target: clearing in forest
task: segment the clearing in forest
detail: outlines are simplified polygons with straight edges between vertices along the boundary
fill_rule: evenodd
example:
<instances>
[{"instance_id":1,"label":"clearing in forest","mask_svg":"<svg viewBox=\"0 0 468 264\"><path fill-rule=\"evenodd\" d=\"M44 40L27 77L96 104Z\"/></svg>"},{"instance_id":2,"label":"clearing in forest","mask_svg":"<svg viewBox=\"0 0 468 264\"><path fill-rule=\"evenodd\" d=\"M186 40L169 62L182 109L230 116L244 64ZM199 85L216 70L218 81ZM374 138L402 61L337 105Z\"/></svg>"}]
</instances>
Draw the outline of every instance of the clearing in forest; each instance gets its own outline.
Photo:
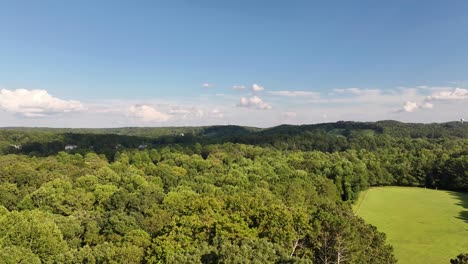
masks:
<instances>
[{"instance_id":1,"label":"clearing in forest","mask_svg":"<svg viewBox=\"0 0 468 264\"><path fill-rule=\"evenodd\" d=\"M355 213L363 218L366 222L376 226L379 230L387 234L387 242L393 246L396 258L400 264L435 263L439 264L450 263L450 258L455 258L459 253L468 252L468 194L454 192L421 188L399 187L378 187L369 189L361 194L358 201L354 206Z\"/></svg>"}]
</instances>

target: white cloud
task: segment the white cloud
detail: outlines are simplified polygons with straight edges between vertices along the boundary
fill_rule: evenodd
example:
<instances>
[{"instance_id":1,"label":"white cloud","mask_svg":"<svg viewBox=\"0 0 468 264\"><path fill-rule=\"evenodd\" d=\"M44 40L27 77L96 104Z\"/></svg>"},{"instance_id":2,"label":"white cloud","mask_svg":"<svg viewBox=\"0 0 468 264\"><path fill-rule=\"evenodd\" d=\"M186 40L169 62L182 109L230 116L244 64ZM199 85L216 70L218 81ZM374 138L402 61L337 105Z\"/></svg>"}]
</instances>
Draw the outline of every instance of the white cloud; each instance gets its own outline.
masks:
<instances>
[{"instance_id":1,"label":"white cloud","mask_svg":"<svg viewBox=\"0 0 468 264\"><path fill-rule=\"evenodd\" d=\"M202 86L204 88L213 88L215 85L211 83L203 83Z\"/></svg>"},{"instance_id":2,"label":"white cloud","mask_svg":"<svg viewBox=\"0 0 468 264\"><path fill-rule=\"evenodd\" d=\"M360 94L364 91L366 90L364 89L365 90L358 88L346 88L344 89L334 89L333 91L337 93L347 93L356 94Z\"/></svg>"},{"instance_id":3,"label":"white cloud","mask_svg":"<svg viewBox=\"0 0 468 264\"><path fill-rule=\"evenodd\" d=\"M428 102L426 102L420 106L420 108L427 109L431 109L433 108L433 104Z\"/></svg>"},{"instance_id":4,"label":"white cloud","mask_svg":"<svg viewBox=\"0 0 468 264\"><path fill-rule=\"evenodd\" d=\"M421 86L413 88L407 87L399 87L385 90L377 89L345 88L347 89L334 89L333 92L328 94L322 98L313 98L308 102L319 104L332 104L339 108L345 105L350 106L360 106L364 109L367 109L372 106L372 109L387 109L387 111L393 113L414 112L421 109L431 109L435 106L430 102L424 99L429 91L440 91L441 87L432 87ZM402 102L405 102L403 106L396 110ZM377 112L374 110L370 112Z\"/></svg>"},{"instance_id":5,"label":"white cloud","mask_svg":"<svg viewBox=\"0 0 468 264\"><path fill-rule=\"evenodd\" d=\"M316 92L306 91L292 91L285 90L281 91L270 91L269 93L273 95L289 97L311 97L318 98L320 97L320 93Z\"/></svg>"},{"instance_id":6,"label":"white cloud","mask_svg":"<svg viewBox=\"0 0 468 264\"><path fill-rule=\"evenodd\" d=\"M419 104L415 102L409 101L407 101L404 105L402 109L400 109L400 112L413 112L420 109L431 109L433 108L433 104L426 102L422 104Z\"/></svg>"},{"instance_id":7,"label":"white cloud","mask_svg":"<svg viewBox=\"0 0 468 264\"><path fill-rule=\"evenodd\" d=\"M243 97L241 98L239 103L237 105L238 107L242 107L258 109L270 109L272 108L271 105L270 105L265 102L260 98L256 96L254 96L249 98Z\"/></svg>"},{"instance_id":8,"label":"white cloud","mask_svg":"<svg viewBox=\"0 0 468 264\"><path fill-rule=\"evenodd\" d=\"M347 88L343 89L335 89L332 91L338 94L344 94L361 95L359 96L368 95L373 95L380 94L382 91L379 89L370 89L352 88ZM405 90L407 90L406 88Z\"/></svg>"},{"instance_id":9,"label":"white cloud","mask_svg":"<svg viewBox=\"0 0 468 264\"><path fill-rule=\"evenodd\" d=\"M426 98L426 100L461 100L468 99L468 89L458 88L454 88L453 90L449 91L442 91L436 92Z\"/></svg>"},{"instance_id":10,"label":"white cloud","mask_svg":"<svg viewBox=\"0 0 468 264\"><path fill-rule=\"evenodd\" d=\"M333 91L339 94L350 94L358 96L371 96L380 94L382 91L379 89L370 89L352 88L348 88L344 89L334 89Z\"/></svg>"},{"instance_id":11,"label":"white cloud","mask_svg":"<svg viewBox=\"0 0 468 264\"><path fill-rule=\"evenodd\" d=\"M423 87L425 88L418 87L414 88L404 87L398 87L396 88L383 90L379 89L364 89L358 88L336 89L332 90L335 91L319 98L313 98L307 101L316 104L332 104L337 106L340 105L367 105L367 107L371 106L374 108L386 108L390 112L410 112L415 111L418 109L430 109L434 107L434 105L428 101L423 99L427 96L428 91L440 91L440 87L435 88ZM412 103L415 103L417 107L412 110ZM400 107L403 101L405 107ZM399 108L398 111L394 109Z\"/></svg>"},{"instance_id":12,"label":"white cloud","mask_svg":"<svg viewBox=\"0 0 468 264\"><path fill-rule=\"evenodd\" d=\"M265 90L265 89L264 87L257 84L253 84L252 87L252 91L257 92L259 92Z\"/></svg>"},{"instance_id":13,"label":"white cloud","mask_svg":"<svg viewBox=\"0 0 468 264\"><path fill-rule=\"evenodd\" d=\"M264 91L265 95L261 97L259 92L252 92L250 85L239 91L245 94L242 99L236 93L220 94L206 94L189 98L181 96L161 98L147 98L143 100L108 98L78 102L55 98L50 95L51 101L58 100L60 107L53 107L44 103L34 103L34 107L13 102L20 100L31 101L33 92L28 91L23 95L11 96L12 91L0 90L0 126L33 126L66 127L111 127L134 126L199 126L219 124L234 124L264 127L278 125L285 122L293 124L303 124L321 122L330 122L341 120L372 121L386 119L392 119L408 122L437 122L453 120L467 119L468 105L466 100L455 100L455 98L464 98L462 88L437 86L417 87L397 87L389 89L379 89L353 88L317 93L317 99L310 91ZM17 117L19 116L44 116L46 117L34 119L33 125L30 119ZM300 103L297 99L304 97L304 102ZM255 109L271 109L267 111L253 110ZM274 108L270 105L275 100ZM70 112L67 114L51 114ZM242 108L253 109L248 111ZM87 111L78 111L83 108Z\"/></svg>"},{"instance_id":14,"label":"white cloud","mask_svg":"<svg viewBox=\"0 0 468 264\"><path fill-rule=\"evenodd\" d=\"M160 112L153 107L148 105L133 105L128 109L128 113L129 115L140 119L145 122L165 122L169 120L170 116L161 112Z\"/></svg>"},{"instance_id":15,"label":"white cloud","mask_svg":"<svg viewBox=\"0 0 468 264\"><path fill-rule=\"evenodd\" d=\"M189 118L202 117L206 114L205 113L203 110L199 109L196 107L186 107L176 106L172 106L168 113L168 114L184 118Z\"/></svg>"},{"instance_id":16,"label":"white cloud","mask_svg":"<svg viewBox=\"0 0 468 264\"><path fill-rule=\"evenodd\" d=\"M233 85L232 88L234 90L244 90L247 88L243 85Z\"/></svg>"},{"instance_id":17,"label":"white cloud","mask_svg":"<svg viewBox=\"0 0 468 264\"><path fill-rule=\"evenodd\" d=\"M81 111L86 109L79 101L71 100L63 100L52 96L45 90L34 90L18 89L16 90L0 89L0 108L4 109L5 111L21 115L27 117L42 117L54 114Z\"/></svg>"},{"instance_id":18,"label":"white cloud","mask_svg":"<svg viewBox=\"0 0 468 264\"><path fill-rule=\"evenodd\" d=\"M171 109L169 112L169 114L178 115L187 115L192 114L192 111L186 110L188 109L184 109L174 108L176 109Z\"/></svg>"},{"instance_id":19,"label":"white cloud","mask_svg":"<svg viewBox=\"0 0 468 264\"><path fill-rule=\"evenodd\" d=\"M404 105L402 110L406 112L412 112L418 109L419 107L417 103L411 101L407 101Z\"/></svg>"}]
</instances>

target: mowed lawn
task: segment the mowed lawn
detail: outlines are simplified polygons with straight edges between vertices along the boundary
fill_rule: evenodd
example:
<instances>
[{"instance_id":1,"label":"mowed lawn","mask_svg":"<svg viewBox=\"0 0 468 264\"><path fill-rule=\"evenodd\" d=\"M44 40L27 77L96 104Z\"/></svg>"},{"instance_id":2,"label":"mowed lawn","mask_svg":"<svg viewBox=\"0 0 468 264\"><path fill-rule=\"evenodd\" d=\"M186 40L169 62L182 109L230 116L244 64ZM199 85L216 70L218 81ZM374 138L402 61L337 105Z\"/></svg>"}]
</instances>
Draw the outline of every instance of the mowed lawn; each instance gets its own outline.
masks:
<instances>
[{"instance_id":1,"label":"mowed lawn","mask_svg":"<svg viewBox=\"0 0 468 264\"><path fill-rule=\"evenodd\" d=\"M369 223L376 226L382 232L386 233L388 243L394 247L395 256L400 264L434 263L439 264L450 263L450 259L455 257L462 252L468 253L468 194L420 188L400 187L379 187L370 189L361 194L358 201L354 207L355 212Z\"/></svg>"}]
</instances>

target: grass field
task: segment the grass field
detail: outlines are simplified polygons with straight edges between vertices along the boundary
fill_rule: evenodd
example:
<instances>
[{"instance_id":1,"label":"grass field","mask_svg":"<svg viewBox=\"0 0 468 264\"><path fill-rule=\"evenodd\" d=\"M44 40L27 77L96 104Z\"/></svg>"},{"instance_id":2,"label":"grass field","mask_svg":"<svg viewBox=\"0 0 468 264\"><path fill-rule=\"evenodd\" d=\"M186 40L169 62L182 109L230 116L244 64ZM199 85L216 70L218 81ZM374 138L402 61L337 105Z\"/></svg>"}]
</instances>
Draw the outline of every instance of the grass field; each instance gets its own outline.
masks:
<instances>
[{"instance_id":1,"label":"grass field","mask_svg":"<svg viewBox=\"0 0 468 264\"><path fill-rule=\"evenodd\" d=\"M450 263L449 259L455 257L462 252L468 252L468 194L420 188L392 187L371 188L362 194L353 209L357 214L386 234L388 243L393 245L395 255L399 263L403 264L434 263L439 264Z\"/></svg>"}]
</instances>

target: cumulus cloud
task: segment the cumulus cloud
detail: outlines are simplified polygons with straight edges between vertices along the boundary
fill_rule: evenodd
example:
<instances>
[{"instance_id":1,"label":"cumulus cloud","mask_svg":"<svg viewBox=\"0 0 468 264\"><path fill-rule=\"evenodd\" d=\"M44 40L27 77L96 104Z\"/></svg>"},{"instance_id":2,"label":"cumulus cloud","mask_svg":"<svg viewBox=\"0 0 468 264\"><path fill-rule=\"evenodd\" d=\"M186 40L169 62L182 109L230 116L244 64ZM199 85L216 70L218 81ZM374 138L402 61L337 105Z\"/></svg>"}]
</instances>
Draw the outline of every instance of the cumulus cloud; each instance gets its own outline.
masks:
<instances>
[{"instance_id":1,"label":"cumulus cloud","mask_svg":"<svg viewBox=\"0 0 468 264\"><path fill-rule=\"evenodd\" d=\"M247 88L243 85L233 85L232 88L234 90L244 90Z\"/></svg>"},{"instance_id":2,"label":"cumulus cloud","mask_svg":"<svg viewBox=\"0 0 468 264\"><path fill-rule=\"evenodd\" d=\"M421 106L420 104L420 108L425 109L431 109L433 108L433 104L428 102L423 103Z\"/></svg>"},{"instance_id":3,"label":"cumulus cloud","mask_svg":"<svg viewBox=\"0 0 468 264\"><path fill-rule=\"evenodd\" d=\"M21 115L27 117L42 117L54 114L81 111L86 108L78 101L72 100L63 100L52 96L45 90L34 90L18 89L16 90L0 89L0 108L4 109L5 111Z\"/></svg>"},{"instance_id":4,"label":"cumulus cloud","mask_svg":"<svg viewBox=\"0 0 468 264\"><path fill-rule=\"evenodd\" d=\"M443 87L418 86L417 88L432 92L432 94L424 98L424 100L421 99L422 103L417 103L414 101L406 101L405 105L397 112L413 112L420 109L432 109L434 106L433 102L440 101L452 101L456 100L458 101L468 99L468 90L463 88ZM416 91L413 89L405 89L412 91Z\"/></svg>"},{"instance_id":5,"label":"cumulus cloud","mask_svg":"<svg viewBox=\"0 0 468 264\"><path fill-rule=\"evenodd\" d=\"M408 101L404 104L402 111L403 110L405 112L412 112L418 109L419 108L417 103L416 102Z\"/></svg>"},{"instance_id":6,"label":"cumulus cloud","mask_svg":"<svg viewBox=\"0 0 468 264\"><path fill-rule=\"evenodd\" d=\"M213 88L214 86L214 84L210 83L203 83L202 86L204 88Z\"/></svg>"},{"instance_id":7,"label":"cumulus cloud","mask_svg":"<svg viewBox=\"0 0 468 264\"><path fill-rule=\"evenodd\" d=\"M34 126L75 127L100 127L164 125L171 126L226 124L235 124L261 126L277 125L283 122L298 124L342 120L351 120L372 121L382 119L393 119L412 122L434 122L458 119L467 111L466 96L466 88L435 86L419 87L399 87L384 89L352 88L334 90L330 93L326 92L299 91L289 90L273 91L266 89L262 92L254 92L251 85L247 86L237 85L241 96L235 93L221 94L211 94L188 99L178 97L161 99L147 98L143 101L127 99L103 99L78 102L54 97L45 91L27 90L18 91L0 90L0 126L31 126L31 120L17 116L46 116L34 119ZM59 114L81 110L86 110L77 115ZM36 93L43 95L39 101L34 99ZM428 111L432 108L437 108L437 111ZM272 103L277 100L273 107L268 103ZM302 104L297 100L304 98ZM262 111L258 109L272 109L267 111ZM329 116L322 116L325 112ZM253 109L248 111L242 108Z\"/></svg>"},{"instance_id":8,"label":"cumulus cloud","mask_svg":"<svg viewBox=\"0 0 468 264\"><path fill-rule=\"evenodd\" d=\"M245 97L242 97L237 105L239 107L243 107L257 109L270 109L273 107L262 100L262 99L256 96L254 96L249 98Z\"/></svg>"},{"instance_id":9,"label":"cumulus cloud","mask_svg":"<svg viewBox=\"0 0 468 264\"><path fill-rule=\"evenodd\" d=\"M252 91L257 92L259 92L265 90L265 89L264 87L257 84L253 84L252 87Z\"/></svg>"},{"instance_id":10,"label":"cumulus cloud","mask_svg":"<svg viewBox=\"0 0 468 264\"><path fill-rule=\"evenodd\" d=\"M400 112L413 112L420 109L431 109L433 108L433 104L426 102L422 104L419 104L415 102L411 101L407 101L404 105L402 109L400 109Z\"/></svg>"},{"instance_id":11,"label":"cumulus cloud","mask_svg":"<svg viewBox=\"0 0 468 264\"><path fill-rule=\"evenodd\" d=\"M165 122L169 120L170 116L157 110L153 107L148 105L133 105L128 109L128 113L129 115L140 119L145 122Z\"/></svg>"},{"instance_id":12,"label":"cumulus cloud","mask_svg":"<svg viewBox=\"0 0 468 264\"><path fill-rule=\"evenodd\" d=\"M458 88L456 88L450 91L442 91L436 92L426 98L426 100L430 101L431 100L461 100L468 99L468 89Z\"/></svg>"},{"instance_id":13,"label":"cumulus cloud","mask_svg":"<svg viewBox=\"0 0 468 264\"><path fill-rule=\"evenodd\" d=\"M309 97L318 98L320 97L320 93L316 92L306 91L292 91L285 90L281 91L270 91L269 93L273 95L289 97Z\"/></svg>"}]
</instances>

